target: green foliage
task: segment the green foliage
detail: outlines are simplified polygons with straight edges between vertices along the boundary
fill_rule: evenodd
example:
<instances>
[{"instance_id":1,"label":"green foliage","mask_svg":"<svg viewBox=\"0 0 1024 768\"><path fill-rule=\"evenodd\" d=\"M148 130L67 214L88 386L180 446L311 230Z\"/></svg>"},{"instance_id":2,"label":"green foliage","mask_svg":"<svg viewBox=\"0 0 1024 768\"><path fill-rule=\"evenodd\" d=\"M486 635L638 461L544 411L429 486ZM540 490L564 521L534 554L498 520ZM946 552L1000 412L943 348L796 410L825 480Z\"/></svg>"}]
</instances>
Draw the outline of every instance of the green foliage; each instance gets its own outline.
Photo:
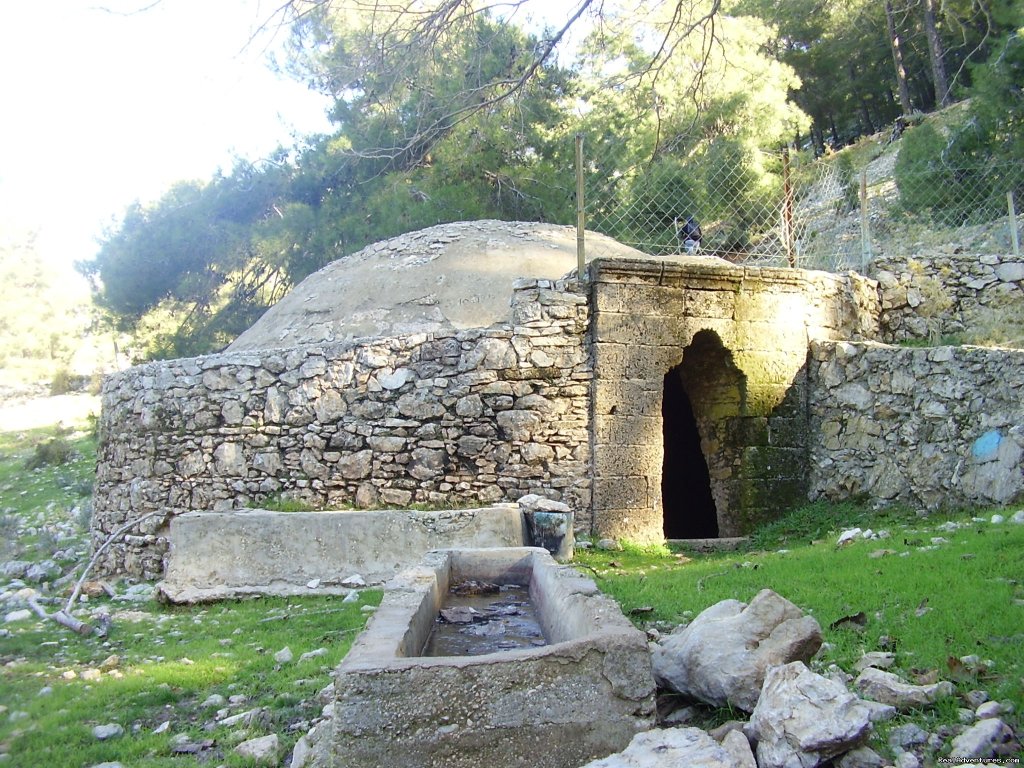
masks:
<instances>
[{"instance_id":1,"label":"green foliage","mask_svg":"<svg viewBox=\"0 0 1024 768\"><path fill-rule=\"evenodd\" d=\"M270 511L285 512L304 512L317 511L318 507L302 499L290 497L283 494L276 494L265 498L250 505L251 507Z\"/></svg>"},{"instance_id":2,"label":"green foliage","mask_svg":"<svg viewBox=\"0 0 1024 768\"><path fill-rule=\"evenodd\" d=\"M1011 192L1019 199L1024 199L1024 103L1018 83L1024 78L1024 40L1019 33L1012 33L1001 42L986 65L975 68L975 84L969 109L962 121L949 127L948 135L928 121L905 132L895 170L901 204L905 209L949 224L958 225L987 222L1006 214L1006 193Z\"/></svg>"}]
</instances>

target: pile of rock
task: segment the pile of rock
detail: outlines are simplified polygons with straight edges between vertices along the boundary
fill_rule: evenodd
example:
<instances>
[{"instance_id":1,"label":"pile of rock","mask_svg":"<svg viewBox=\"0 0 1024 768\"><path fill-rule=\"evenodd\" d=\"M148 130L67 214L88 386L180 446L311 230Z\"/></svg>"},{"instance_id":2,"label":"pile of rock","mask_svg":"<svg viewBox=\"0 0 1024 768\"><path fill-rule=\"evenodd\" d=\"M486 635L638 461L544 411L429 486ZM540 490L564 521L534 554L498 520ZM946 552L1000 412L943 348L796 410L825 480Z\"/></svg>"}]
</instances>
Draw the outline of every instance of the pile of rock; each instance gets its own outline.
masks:
<instances>
[{"instance_id":1,"label":"pile of rock","mask_svg":"<svg viewBox=\"0 0 1024 768\"><path fill-rule=\"evenodd\" d=\"M830 764L839 768L879 768L890 764L867 744L876 722L894 718L897 714L926 707L955 693L953 685L945 681L915 686L882 669L896 661L892 653L870 653L858 663L859 675L856 679L833 666L823 676L808 667L823 642L819 623L790 602L766 588L748 604L729 599L707 609L687 625L652 645L653 672L660 686L698 702L750 712L748 722L733 721L709 733L693 727L667 728L638 735L624 752L590 763L584 768L620 768L695 765L711 768L806 768ZM978 760L1016 754L1020 747L1017 735L999 716L1010 710L1010 705L986 701L987 695L977 690L966 697L975 708L961 710L962 728L930 734L912 723L893 729L888 739L898 768L915 768L938 754Z\"/></svg>"}]
</instances>

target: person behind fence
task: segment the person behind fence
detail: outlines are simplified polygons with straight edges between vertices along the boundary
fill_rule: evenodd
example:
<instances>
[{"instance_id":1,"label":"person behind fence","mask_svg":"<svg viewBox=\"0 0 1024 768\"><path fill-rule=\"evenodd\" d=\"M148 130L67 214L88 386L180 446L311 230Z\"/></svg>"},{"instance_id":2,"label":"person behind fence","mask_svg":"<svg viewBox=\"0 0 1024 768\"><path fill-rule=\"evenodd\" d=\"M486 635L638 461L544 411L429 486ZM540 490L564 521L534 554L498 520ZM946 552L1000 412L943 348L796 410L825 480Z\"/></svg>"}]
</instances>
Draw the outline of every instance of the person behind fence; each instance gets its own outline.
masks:
<instances>
[{"instance_id":1,"label":"person behind fence","mask_svg":"<svg viewBox=\"0 0 1024 768\"><path fill-rule=\"evenodd\" d=\"M699 250L702 237L701 229L699 224L692 215L686 218L685 222L681 224L678 217L674 219L674 223L677 239L680 247L680 251L689 254L694 254Z\"/></svg>"}]
</instances>

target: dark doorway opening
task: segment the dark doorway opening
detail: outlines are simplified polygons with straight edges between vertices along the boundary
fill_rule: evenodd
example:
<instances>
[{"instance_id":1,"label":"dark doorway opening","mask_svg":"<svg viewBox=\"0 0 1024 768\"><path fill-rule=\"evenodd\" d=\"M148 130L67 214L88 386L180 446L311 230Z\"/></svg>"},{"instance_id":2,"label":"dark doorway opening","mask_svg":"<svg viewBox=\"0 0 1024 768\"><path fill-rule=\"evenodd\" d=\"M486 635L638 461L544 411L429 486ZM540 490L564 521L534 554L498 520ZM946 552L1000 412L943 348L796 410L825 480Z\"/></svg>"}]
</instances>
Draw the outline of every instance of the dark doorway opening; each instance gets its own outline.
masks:
<instances>
[{"instance_id":1,"label":"dark doorway opening","mask_svg":"<svg viewBox=\"0 0 1024 768\"><path fill-rule=\"evenodd\" d=\"M665 375L662 407L664 446L664 462L662 470L662 497L664 534L667 539L716 538L719 534L717 514L712 492L708 467L700 445L700 434L690 400L685 390L678 366Z\"/></svg>"}]
</instances>

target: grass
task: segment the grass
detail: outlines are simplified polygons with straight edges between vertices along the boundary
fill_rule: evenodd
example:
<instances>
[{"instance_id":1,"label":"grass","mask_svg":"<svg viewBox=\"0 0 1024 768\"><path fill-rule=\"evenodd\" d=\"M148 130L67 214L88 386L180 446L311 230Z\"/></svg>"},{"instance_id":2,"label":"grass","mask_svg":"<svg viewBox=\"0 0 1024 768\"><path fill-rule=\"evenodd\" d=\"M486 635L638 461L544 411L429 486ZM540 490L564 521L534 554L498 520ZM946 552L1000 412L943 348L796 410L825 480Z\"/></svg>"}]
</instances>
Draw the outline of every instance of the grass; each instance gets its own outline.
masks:
<instances>
[{"instance_id":1,"label":"grass","mask_svg":"<svg viewBox=\"0 0 1024 768\"><path fill-rule=\"evenodd\" d=\"M50 427L0 433L0 534L0 560L18 559L37 561L51 556L57 547L56 531L63 530L66 534L69 522L82 537L86 532L95 466L95 438L89 431L57 429Z\"/></svg>"},{"instance_id":2,"label":"grass","mask_svg":"<svg viewBox=\"0 0 1024 768\"><path fill-rule=\"evenodd\" d=\"M894 670L910 681L936 677L953 681L961 694L982 687L994 700L1011 700L1018 714L1024 710L1024 661L1018 651L1024 638L1024 525L975 522L967 513L954 517L960 527L950 532L939 528L946 517L922 519L901 509L878 511L857 504L811 505L758 532L749 551L706 555L652 548L626 548L621 552L591 551L578 555L578 562L594 575L601 589L615 598L638 625L665 628L687 621L702 610L724 599L750 600L760 589L771 588L815 617L822 627L826 645L815 662L823 668L835 663L849 672L864 652L895 649L897 664ZM842 548L835 547L840 530L852 526L888 531L888 538L856 541ZM931 726L957 723L955 702L949 702L931 712L914 715L914 722L928 721ZM992 664L977 674L967 673L954 659L973 654ZM863 611L867 622L862 628L838 621Z\"/></svg>"},{"instance_id":3,"label":"grass","mask_svg":"<svg viewBox=\"0 0 1024 768\"><path fill-rule=\"evenodd\" d=\"M249 764L231 751L240 739L277 732L285 754L323 705L315 698L367 619L363 606L378 604L382 593L367 589L354 603L342 603L340 598L260 599L191 607L168 607L149 601L134 605L104 598L78 607L75 614L87 621L89 612L108 612L114 617L109 637L80 637L52 622L32 618L0 625L0 754L9 756L1 763L27 768L90 765L112 760L140 768L197 765L197 761L239 767ZM95 468L95 440L89 417L97 402L87 398L48 398L2 410L17 427L0 433L0 559L38 561L71 551L73 560L64 569L74 574L73 562L86 559L89 499ZM215 719L217 708L201 706L211 694L246 697L230 709L232 714L259 708L259 716L246 728L220 726ZM196 744L214 742L198 754L173 754L171 739L181 736ZM93 736L92 727L118 722L126 735L103 743ZM288 645L296 661L278 665L273 654ZM302 653L324 648L326 654L299 662ZM62 601L63 589L53 588L42 595ZM153 732L163 722L171 723L166 733ZM3 603L3 614L20 606ZM57 411L65 425L53 425Z\"/></svg>"},{"instance_id":4,"label":"grass","mask_svg":"<svg viewBox=\"0 0 1024 768\"><path fill-rule=\"evenodd\" d=\"M103 599L78 608L80 617L95 609L110 611L114 619L109 638L82 638L50 622L29 619L0 626L0 750L10 764L29 768L118 762L140 768L209 765L247 766L231 749L242 739L277 732L285 754L322 705L315 697L367 618L361 606L379 603L381 592L363 591L360 602L345 605L335 598L263 599L174 608L150 602L134 605ZM1024 703L1024 670L1018 649L1024 637L1024 526L972 520L970 512L924 518L902 508L873 509L857 502L806 506L756 532L747 551L707 555L659 547L626 546L622 552L578 551L578 562L638 625L669 629L724 598L748 601L762 588L773 589L819 619L827 644L815 665L837 664L850 672L863 651L896 648L897 672L911 680L930 675L952 680L961 693L978 687L1016 706L1009 722L1019 729ZM94 468L95 443L84 415L67 430L47 426L46 410L0 437L0 559L40 560L73 548L84 558L89 490ZM228 709L233 714L257 708L259 714L248 727L218 725L215 707L202 707L211 694L246 697ZM909 718L930 730L956 722L956 700ZM855 526L889 531L889 538L857 541L837 550L838 531ZM969 654L991 661L991 666L973 674L948 661ZM101 743L92 734L93 726L120 723L126 735ZM171 743L176 736L210 746L195 754L174 754ZM832 626L838 619L863 611L865 627ZM725 709L705 713L706 726L738 715ZM277 665L273 653L288 645L297 661ZM327 654L299 662L301 654L321 647ZM40 453L48 458L32 471L25 466ZM937 528L950 518L961 526L949 532ZM71 450L44 448L60 440ZM168 721L168 732L153 732Z\"/></svg>"},{"instance_id":5,"label":"grass","mask_svg":"<svg viewBox=\"0 0 1024 768\"><path fill-rule=\"evenodd\" d=\"M358 602L343 604L339 598L259 599L195 607L164 607L151 603L125 611L122 604L108 604L115 622L109 638L81 638L46 622L25 622L3 641L0 674L7 713L0 720L0 750L11 755L16 766L35 767L89 765L111 760L144 768L196 765L195 754L172 754L172 739L184 733L194 744L210 739L215 743L202 753L203 759L238 767L251 764L230 751L242 739L277 732L288 751L302 732L295 726L319 716L322 705L316 694L330 681L330 670L342 659L367 617L361 606L379 604L381 592L367 590ZM244 730L216 724L216 706L201 706L211 694L246 697L230 709L232 714L261 709L253 724ZM93 726L116 722L126 730L123 737L100 742L92 734ZM278 665L273 654L288 645L296 661ZM326 654L299 662L301 654L323 647ZM153 733L165 720L172 724L166 733Z\"/></svg>"}]
</instances>

